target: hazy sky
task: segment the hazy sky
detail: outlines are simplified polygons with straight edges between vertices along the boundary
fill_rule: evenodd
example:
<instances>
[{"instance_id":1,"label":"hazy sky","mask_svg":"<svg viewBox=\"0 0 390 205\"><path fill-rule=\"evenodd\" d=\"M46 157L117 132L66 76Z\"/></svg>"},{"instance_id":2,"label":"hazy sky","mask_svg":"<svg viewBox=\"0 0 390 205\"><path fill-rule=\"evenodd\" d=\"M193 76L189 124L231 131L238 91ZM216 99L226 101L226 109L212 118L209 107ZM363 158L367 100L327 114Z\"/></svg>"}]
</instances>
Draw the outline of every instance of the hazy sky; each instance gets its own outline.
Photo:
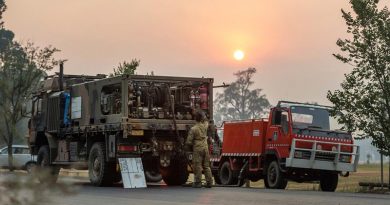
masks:
<instances>
[{"instance_id":1,"label":"hazy sky","mask_svg":"<svg viewBox=\"0 0 390 205\"><path fill-rule=\"evenodd\" d=\"M206 0L188 1L182 0L145 0L139 1L126 0L7 0L8 9L4 15L7 28L14 31L18 40L35 42L39 46L53 45L63 51L58 57L68 59L65 65L65 72L69 74L85 74L108 73L121 61L137 58L142 62L137 74L145 74L154 71L156 75L202 76L215 78L215 83L234 81L233 72L251 67L257 68L258 72L254 78L256 87L261 88L273 105L280 99L306 102L307 101L329 104L326 98L326 91L338 88L344 73L349 72L350 68L335 59L331 54L339 51L335 43L339 37L346 36L345 25L340 12L341 8L351 10L347 0ZM235 49L242 49L246 55L243 61L237 62L232 56ZM390 5L390 0L382 0L382 5Z\"/></svg>"}]
</instances>

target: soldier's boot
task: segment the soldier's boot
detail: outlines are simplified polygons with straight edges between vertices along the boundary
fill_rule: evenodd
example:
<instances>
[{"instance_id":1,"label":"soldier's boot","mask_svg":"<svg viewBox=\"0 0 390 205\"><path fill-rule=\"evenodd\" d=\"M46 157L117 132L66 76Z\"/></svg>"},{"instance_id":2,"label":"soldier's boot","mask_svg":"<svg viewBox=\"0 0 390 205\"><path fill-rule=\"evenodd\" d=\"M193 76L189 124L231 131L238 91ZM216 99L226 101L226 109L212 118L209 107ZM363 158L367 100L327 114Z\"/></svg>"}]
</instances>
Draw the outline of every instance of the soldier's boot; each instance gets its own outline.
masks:
<instances>
[{"instance_id":1,"label":"soldier's boot","mask_svg":"<svg viewBox=\"0 0 390 205\"><path fill-rule=\"evenodd\" d=\"M192 187L193 188L202 188L202 186L201 182L193 182Z\"/></svg>"},{"instance_id":2,"label":"soldier's boot","mask_svg":"<svg viewBox=\"0 0 390 205\"><path fill-rule=\"evenodd\" d=\"M211 170L209 166L208 167L206 163L206 167L205 165L203 169L204 170L206 181L205 187L207 188L211 188L213 184L213 182Z\"/></svg>"}]
</instances>

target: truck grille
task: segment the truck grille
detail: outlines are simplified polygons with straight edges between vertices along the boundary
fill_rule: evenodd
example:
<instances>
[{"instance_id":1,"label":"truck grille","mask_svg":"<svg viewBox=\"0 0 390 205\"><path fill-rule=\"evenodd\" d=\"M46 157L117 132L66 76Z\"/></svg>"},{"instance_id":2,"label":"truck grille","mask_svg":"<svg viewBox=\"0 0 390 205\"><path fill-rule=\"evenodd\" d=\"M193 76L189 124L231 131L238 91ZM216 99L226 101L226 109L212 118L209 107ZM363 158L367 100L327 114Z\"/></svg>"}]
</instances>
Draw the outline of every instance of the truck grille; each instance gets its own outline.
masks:
<instances>
[{"instance_id":1,"label":"truck grille","mask_svg":"<svg viewBox=\"0 0 390 205\"><path fill-rule=\"evenodd\" d=\"M315 158L315 160L328 161L333 161L335 158L335 154L333 153L321 152L317 152ZM309 151L301 151L299 157L296 156L296 158L309 159L311 158L311 152Z\"/></svg>"},{"instance_id":2,"label":"truck grille","mask_svg":"<svg viewBox=\"0 0 390 205\"><path fill-rule=\"evenodd\" d=\"M60 98L58 97L53 97L48 99L48 111L47 109L48 115L47 125L48 129L49 132L54 131L58 131L60 122Z\"/></svg>"},{"instance_id":3,"label":"truck grille","mask_svg":"<svg viewBox=\"0 0 390 205\"><path fill-rule=\"evenodd\" d=\"M315 155L315 160L328 161L334 161L335 157L335 154L333 153L321 152L317 152L316 157Z\"/></svg>"}]
</instances>

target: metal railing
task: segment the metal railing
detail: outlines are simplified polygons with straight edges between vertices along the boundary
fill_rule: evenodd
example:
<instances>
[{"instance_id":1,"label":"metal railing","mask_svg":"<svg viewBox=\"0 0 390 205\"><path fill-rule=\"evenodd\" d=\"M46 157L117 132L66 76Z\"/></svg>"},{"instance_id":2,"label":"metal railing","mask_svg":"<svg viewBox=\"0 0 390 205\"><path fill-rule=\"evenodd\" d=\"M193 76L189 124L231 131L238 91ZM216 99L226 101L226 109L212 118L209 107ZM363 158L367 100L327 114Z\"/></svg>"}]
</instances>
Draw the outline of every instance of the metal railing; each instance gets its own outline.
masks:
<instances>
[{"instance_id":1,"label":"metal railing","mask_svg":"<svg viewBox=\"0 0 390 205\"><path fill-rule=\"evenodd\" d=\"M359 145L330 142L318 141L314 140L298 139L293 139L290 154L290 156L287 160L286 166L293 167L297 167L319 169L331 170L342 171L355 171L358 163L359 157L360 149ZM299 158L295 157L295 151L310 152L310 158L308 159ZM328 150L318 149L317 145L323 145L327 144L335 146L337 150ZM311 148L303 148L297 147L297 142L304 142L313 143ZM350 156L349 162L342 161L340 160L342 155L345 156ZM351 152L340 151L342 147L350 147L352 148ZM331 157L323 158L323 153L331 155ZM333 159L334 160L328 160L326 159Z\"/></svg>"}]
</instances>

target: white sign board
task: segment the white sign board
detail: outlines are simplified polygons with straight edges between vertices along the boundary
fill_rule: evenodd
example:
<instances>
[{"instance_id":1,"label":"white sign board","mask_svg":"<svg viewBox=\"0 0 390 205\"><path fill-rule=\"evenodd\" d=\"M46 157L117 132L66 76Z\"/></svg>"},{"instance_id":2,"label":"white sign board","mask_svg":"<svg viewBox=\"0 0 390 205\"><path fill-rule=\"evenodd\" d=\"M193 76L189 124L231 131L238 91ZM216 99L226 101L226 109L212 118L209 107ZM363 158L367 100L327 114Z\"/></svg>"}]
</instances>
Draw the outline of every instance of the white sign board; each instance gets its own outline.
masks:
<instances>
[{"instance_id":1,"label":"white sign board","mask_svg":"<svg viewBox=\"0 0 390 205\"><path fill-rule=\"evenodd\" d=\"M119 158L118 161L119 161L122 178L124 188L145 188L147 187L145 178L144 171L141 158Z\"/></svg>"},{"instance_id":2,"label":"white sign board","mask_svg":"<svg viewBox=\"0 0 390 205\"><path fill-rule=\"evenodd\" d=\"M82 104L81 97L74 97L72 98L71 107L71 119L77 119L81 118L81 106Z\"/></svg>"}]
</instances>

